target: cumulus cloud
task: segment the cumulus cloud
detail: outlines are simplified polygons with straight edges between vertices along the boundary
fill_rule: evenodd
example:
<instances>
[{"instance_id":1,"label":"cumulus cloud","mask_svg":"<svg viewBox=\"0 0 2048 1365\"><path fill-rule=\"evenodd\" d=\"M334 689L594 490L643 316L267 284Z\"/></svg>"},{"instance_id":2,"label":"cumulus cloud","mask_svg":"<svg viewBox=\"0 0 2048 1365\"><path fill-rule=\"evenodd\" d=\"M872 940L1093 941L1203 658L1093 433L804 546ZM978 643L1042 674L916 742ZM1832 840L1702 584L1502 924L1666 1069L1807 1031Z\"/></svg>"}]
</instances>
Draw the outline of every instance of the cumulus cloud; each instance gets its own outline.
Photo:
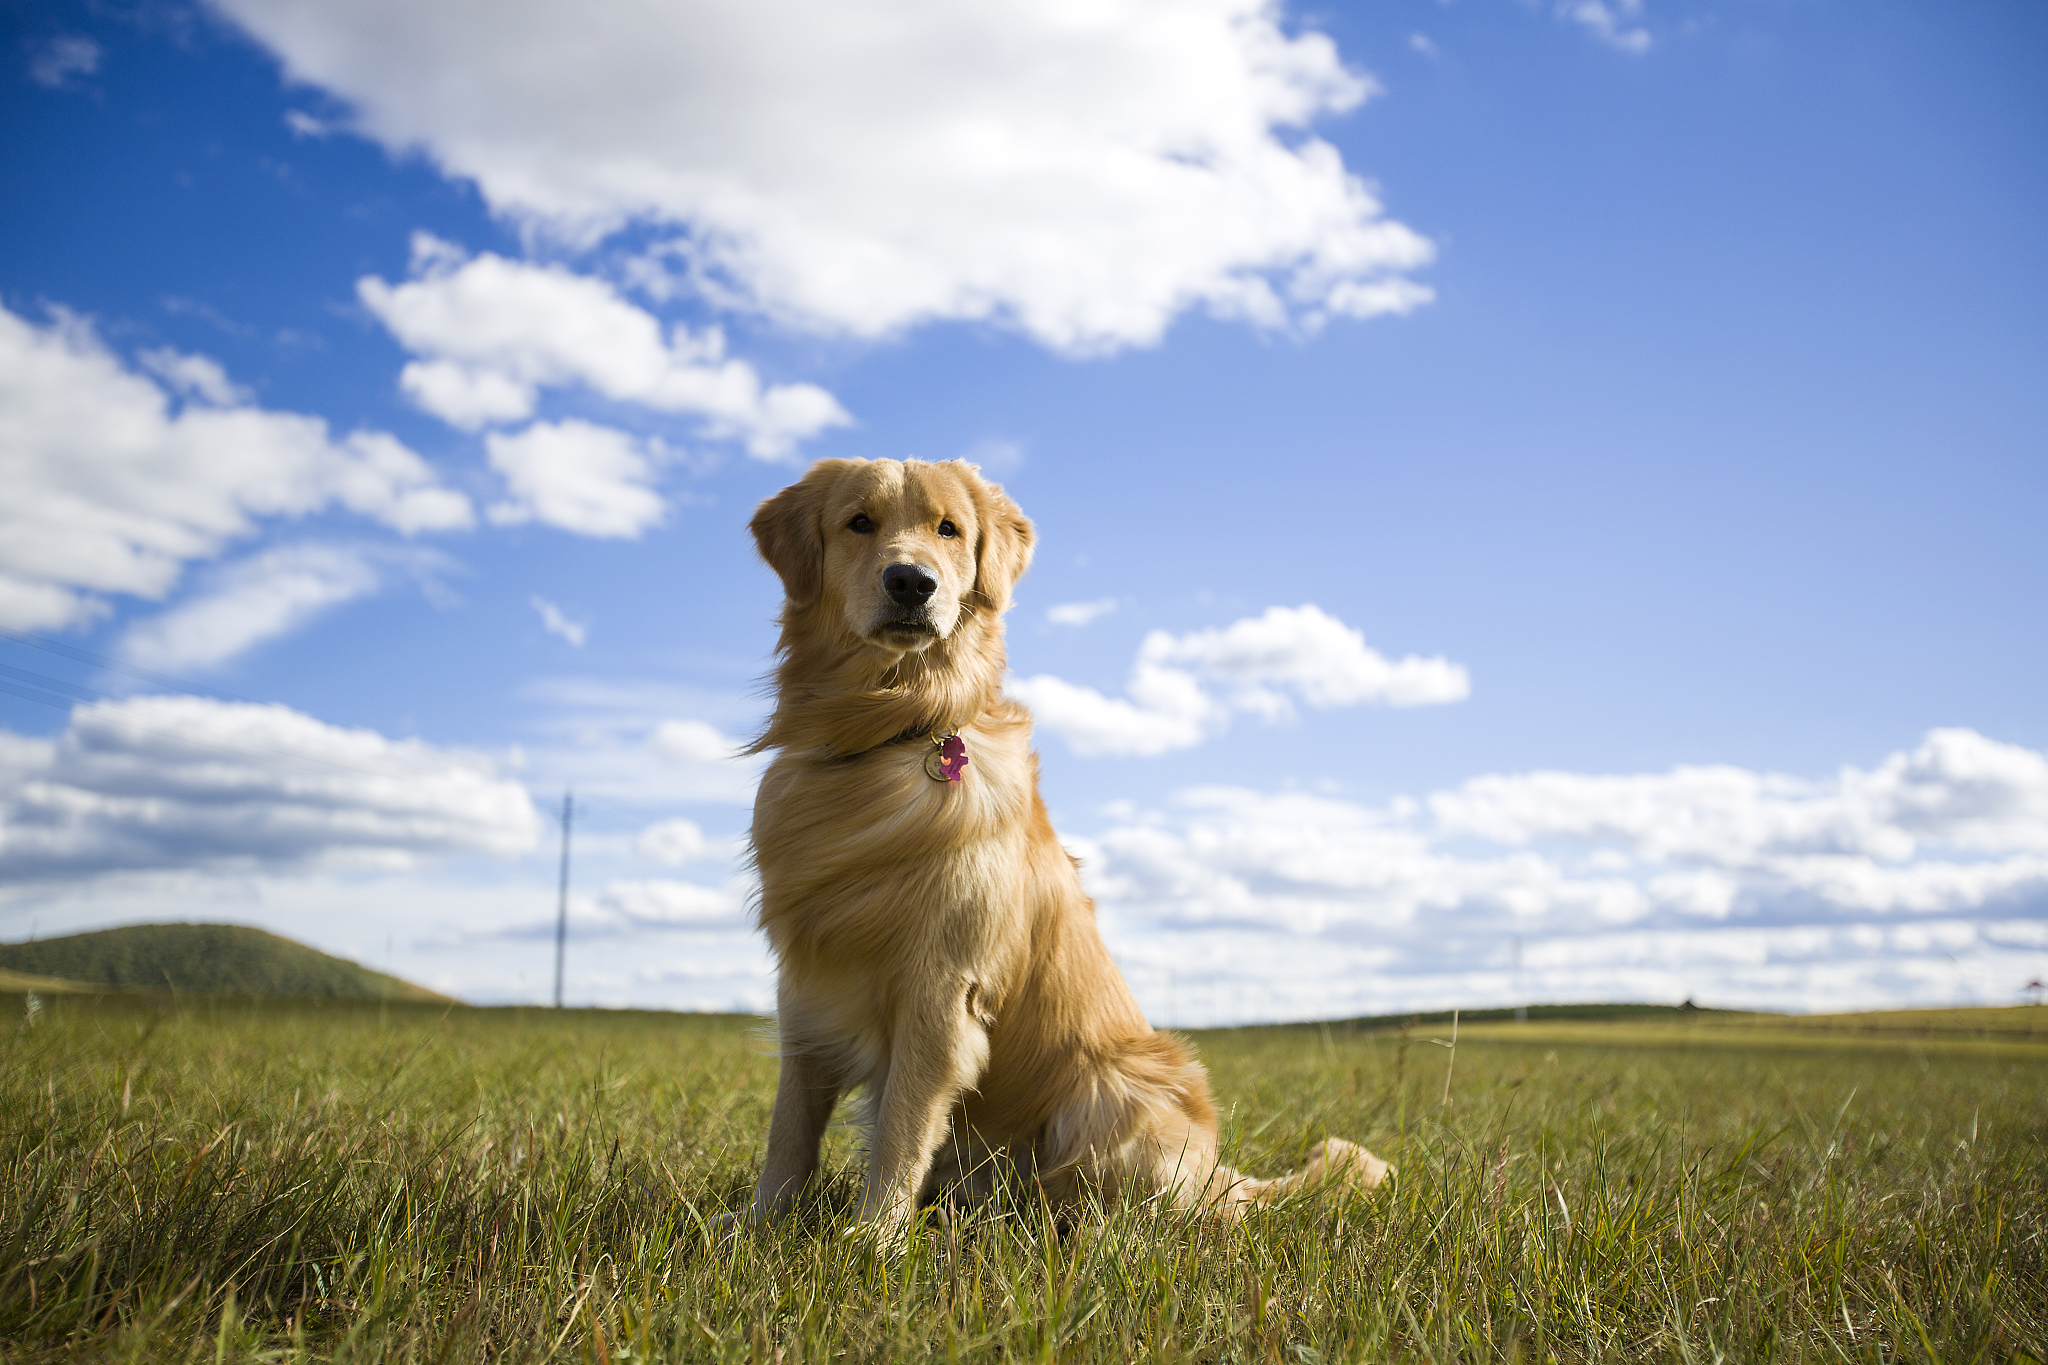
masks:
<instances>
[{"instance_id":1,"label":"cumulus cloud","mask_svg":"<svg viewBox=\"0 0 2048 1365\"><path fill-rule=\"evenodd\" d=\"M1084 627L1101 617L1117 610L1119 604L1116 598L1106 598L1096 600L1058 604L1048 608L1045 614L1047 621L1055 626Z\"/></svg>"},{"instance_id":2,"label":"cumulus cloud","mask_svg":"<svg viewBox=\"0 0 2048 1365\"><path fill-rule=\"evenodd\" d=\"M1509 845L1556 837L1609 845L1631 857L1653 862L1692 861L1728 867L1752 867L1777 859L1846 857L1897 862L1913 858L1923 843L1987 851L2048 852L2048 757L1962 729L1938 729L1914 750L1892 754L1874 771L1847 768L1833 779L1819 782L1728 767L1680 767L1666 774L1603 776L1550 772L1480 777L1428 800L1442 828Z\"/></svg>"},{"instance_id":3,"label":"cumulus cloud","mask_svg":"<svg viewBox=\"0 0 2048 1365\"><path fill-rule=\"evenodd\" d=\"M1121 953L1164 971L1178 956L1218 979L1288 980L1298 1016L1525 998L1682 998L1796 1007L1902 998L1954 999L1954 967L1929 960L1964 953L2015 966L2048 941L2048 755L1951 728L1877 765L1818 781L1724 767L1617 776L1557 773L1486 775L1418 800L1367 805L1320 796L1211 787L1182 792L1167 810L1118 809L1101 832L1073 841ZM1518 937L1533 945L1519 981L1510 958ZM1200 965L1224 941L1232 950Z\"/></svg>"},{"instance_id":4,"label":"cumulus cloud","mask_svg":"<svg viewBox=\"0 0 2048 1365\"><path fill-rule=\"evenodd\" d=\"M545 630L560 637L576 648L581 648L586 640L587 624L570 618L557 605L535 594L530 599L530 604L540 616Z\"/></svg>"},{"instance_id":5,"label":"cumulus cloud","mask_svg":"<svg viewBox=\"0 0 2048 1365\"><path fill-rule=\"evenodd\" d=\"M667 507L653 487L655 463L638 439L623 431L574 419L559 423L539 422L513 434L490 433L485 439L489 463L505 480L511 497L488 508L491 521L505 526L534 520L590 537L633 539L661 521Z\"/></svg>"},{"instance_id":6,"label":"cumulus cloud","mask_svg":"<svg viewBox=\"0 0 2048 1365\"><path fill-rule=\"evenodd\" d=\"M542 388L580 385L614 400L703 418L708 436L743 440L751 454L770 459L785 456L800 441L851 420L829 392L810 384L765 386L751 365L725 356L723 334L715 327L694 334L679 323L665 335L655 316L621 298L608 283L556 266L517 262L487 252L470 259L452 245L423 233L414 235L412 278L396 286L373 276L358 281L359 298L417 358L401 370L401 387L420 407L467 431L530 417Z\"/></svg>"},{"instance_id":7,"label":"cumulus cloud","mask_svg":"<svg viewBox=\"0 0 2048 1365\"><path fill-rule=\"evenodd\" d=\"M1224 628L1197 632L1176 638L1159 631L1146 639L1140 658L1156 664L1185 667L1230 690L1230 705L1272 717L1290 713L1294 695L1317 709L1368 703L1405 707L1456 702L1470 695L1467 670L1440 657L1407 656L1392 662L1366 645L1362 633L1309 604L1298 608L1270 607L1261 617L1241 619Z\"/></svg>"},{"instance_id":8,"label":"cumulus cloud","mask_svg":"<svg viewBox=\"0 0 2048 1365\"><path fill-rule=\"evenodd\" d=\"M328 863L405 865L427 856L475 852L511 857L535 846L540 823L525 789L484 757L327 724L284 706L226 702L191 696L151 696L79 706L56 740L36 740L0 731L0 882L33 883L123 872L212 871L270 872Z\"/></svg>"},{"instance_id":9,"label":"cumulus cloud","mask_svg":"<svg viewBox=\"0 0 2048 1365\"><path fill-rule=\"evenodd\" d=\"M1630 22L1640 19L1643 7L1642 0L1616 0L1612 7L1603 0L1563 0L1556 9L1560 17L1583 28L1600 42L1615 49L1637 55L1648 51L1653 42L1652 35L1643 27L1629 27Z\"/></svg>"},{"instance_id":10,"label":"cumulus cloud","mask_svg":"<svg viewBox=\"0 0 2048 1365\"><path fill-rule=\"evenodd\" d=\"M337 504L406 533L467 527L474 519L467 499L441 485L421 458L385 432L357 431L336 440L320 418L253 407L212 360L155 350L146 361L185 401L120 361L81 318L59 311L48 325L36 325L0 307L0 484L0 626L30 629L71 625L104 611L104 593L160 599L174 586L187 562L217 555L230 541L252 534L261 518L300 516Z\"/></svg>"},{"instance_id":11,"label":"cumulus cloud","mask_svg":"<svg viewBox=\"0 0 2048 1365\"><path fill-rule=\"evenodd\" d=\"M1310 604L1296 608L1276 607L1224 627L1177 636L1164 631L1152 631L1141 644L1124 699L1047 675L1011 680L1007 691L1032 707L1039 725L1062 735L1081 754L1153 755L1194 745L1226 727L1232 712L1251 712L1272 721L1290 717L1299 703L1320 709L1365 704L1405 707L1462 701L1471 692L1467 669L1440 657L1405 656L1392 661L1366 645L1362 633Z\"/></svg>"},{"instance_id":12,"label":"cumulus cloud","mask_svg":"<svg viewBox=\"0 0 2048 1365\"><path fill-rule=\"evenodd\" d=\"M386 0L218 0L301 79L349 101L359 130L395 149L423 149L449 173L472 179L492 206L568 241L591 243L629 222L676 234L643 257L641 276L817 331L875 337L932 319L998 319L1065 353L1153 343L1189 307L1267 325L1411 310L1432 296L1408 276L1432 257L1430 242L1384 214L1377 196L1310 127L1359 106L1376 88L1321 33L1285 31L1272 0L1118 0L1085 8L960 0L868 0L825 7L796 0L721 0L688 6L621 0L569 7L529 0L422 5ZM506 388L463 395L476 414L511 402Z\"/></svg>"},{"instance_id":13,"label":"cumulus cloud","mask_svg":"<svg viewBox=\"0 0 2048 1365\"><path fill-rule=\"evenodd\" d=\"M125 631L119 651L133 663L171 672L219 666L261 643L295 631L331 608L380 590L394 560L409 560L416 569L432 563L416 555L395 556L376 547L317 544L282 545L233 564L217 572L198 595L159 615L138 621Z\"/></svg>"}]
</instances>

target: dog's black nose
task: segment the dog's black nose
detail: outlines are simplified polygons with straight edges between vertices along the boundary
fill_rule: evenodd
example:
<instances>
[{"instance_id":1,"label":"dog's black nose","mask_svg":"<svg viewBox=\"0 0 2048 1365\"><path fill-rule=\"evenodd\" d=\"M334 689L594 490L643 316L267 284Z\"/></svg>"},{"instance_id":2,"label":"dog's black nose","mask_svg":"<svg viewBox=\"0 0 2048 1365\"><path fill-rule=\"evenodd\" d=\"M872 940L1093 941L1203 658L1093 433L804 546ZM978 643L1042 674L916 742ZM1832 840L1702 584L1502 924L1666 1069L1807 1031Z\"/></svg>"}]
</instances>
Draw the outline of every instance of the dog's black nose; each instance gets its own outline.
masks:
<instances>
[{"instance_id":1,"label":"dog's black nose","mask_svg":"<svg viewBox=\"0 0 2048 1365\"><path fill-rule=\"evenodd\" d=\"M883 573L883 585L890 598L900 606L923 606L937 589L937 582L934 571L918 564L900 563L889 566Z\"/></svg>"}]
</instances>

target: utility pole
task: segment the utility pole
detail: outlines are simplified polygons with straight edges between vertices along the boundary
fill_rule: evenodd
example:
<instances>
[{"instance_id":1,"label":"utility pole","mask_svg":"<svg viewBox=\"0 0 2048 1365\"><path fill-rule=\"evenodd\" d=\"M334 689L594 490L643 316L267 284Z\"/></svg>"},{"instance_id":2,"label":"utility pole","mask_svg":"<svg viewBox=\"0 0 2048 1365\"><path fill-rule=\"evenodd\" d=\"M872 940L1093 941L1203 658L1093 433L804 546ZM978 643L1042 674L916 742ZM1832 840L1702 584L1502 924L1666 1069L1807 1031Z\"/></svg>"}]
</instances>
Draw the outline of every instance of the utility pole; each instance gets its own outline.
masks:
<instances>
[{"instance_id":1,"label":"utility pole","mask_svg":"<svg viewBox=\"0 0 2048 1365\"><path fill-rule=\"evenodd\" d=\"M554 1006L558 1009L563 1008L564 971L567 925L567 897L569 888L573 801L571 793L565 789L561 815L561 848L554 984Z\"/></svg>"}]
</instances>

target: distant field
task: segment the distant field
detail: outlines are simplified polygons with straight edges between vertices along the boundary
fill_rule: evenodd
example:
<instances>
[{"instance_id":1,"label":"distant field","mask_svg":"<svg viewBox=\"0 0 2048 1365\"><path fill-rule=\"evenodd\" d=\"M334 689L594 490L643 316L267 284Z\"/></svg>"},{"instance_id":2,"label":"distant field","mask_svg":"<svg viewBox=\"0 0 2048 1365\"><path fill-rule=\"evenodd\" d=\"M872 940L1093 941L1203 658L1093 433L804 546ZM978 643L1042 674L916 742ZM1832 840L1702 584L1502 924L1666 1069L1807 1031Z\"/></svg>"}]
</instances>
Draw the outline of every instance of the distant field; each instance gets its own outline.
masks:
<instances>
[{"instance_id":1,"label":"distant field","mask_svg":"<svg viewBox=\"0 0 2048 1365\"><path fill-rule=\"evenodd\" d=\"M1191 1227L1150 1209L1108 1210L1062 1237L1026 1199L917 1236L900 1256L844 1234L856 1175L850 1133L832 1135L833 1180L802 1224L721 1244L707 1223L745 1200L765 1128L775 1069L744 1019L372 1004L43 997L33 1026L21 995L0 996L0 1351L7 1360L500 1360L1565 1361L2048 1361L2048 1009L1812 1019L1710 1014L1463 1024L1451 1053L1448 1020L1200 1032L1237 1165L1273 1173L1328 1132L1362 1139L1400 1166L1392 1187L1367 1197L1302 1201L1234 1228Z\"/></svg>"}]
</instances>

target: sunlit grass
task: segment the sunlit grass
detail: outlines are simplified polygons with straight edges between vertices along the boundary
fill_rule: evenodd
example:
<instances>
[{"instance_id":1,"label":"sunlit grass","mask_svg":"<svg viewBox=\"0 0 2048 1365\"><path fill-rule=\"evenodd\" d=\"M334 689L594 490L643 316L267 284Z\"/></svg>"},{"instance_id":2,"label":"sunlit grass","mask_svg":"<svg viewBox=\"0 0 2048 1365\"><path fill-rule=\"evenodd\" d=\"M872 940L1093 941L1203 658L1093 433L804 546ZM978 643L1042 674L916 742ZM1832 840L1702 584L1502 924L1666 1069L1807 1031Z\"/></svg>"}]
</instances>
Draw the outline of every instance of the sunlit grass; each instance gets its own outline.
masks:
<instances>
[{"instance_id":1,"label":"sunlit grass","mask_svg":"<svg viewBox=\"0 0 2048 1365\"><path fill-rule=\"evenodd\" d=\"M2048 1360L2048 1048L2010 1029L1997 1047L1929 1035L1802 1046L1727 1026L1495 1024L1461 1032L1446 1107L1446 1030L1244 1029L1195 1035L1213 1071L1234 1164L1272 1174L1326 1133L1361 1139L1401 1167L1392 1187L1364 1197L1304 1201L1231 1228L1189 1224L1155 1208L1119 1206L1059 1232L1023 1190L1005 1205L919 1231L898 1251L846 1233L858 1156L847 1130L830 1138L832 1180L800 1223L720 1241L713 1220L745 1201L764 1134L775 1069L748 1020L673 1015L189 1002L172 1013L135 1000L49 999L32 1029L12 996L0 1085L0 1336L7 1358L720 1360L1766 1360Z\"/></svg>"}]
</instances>

